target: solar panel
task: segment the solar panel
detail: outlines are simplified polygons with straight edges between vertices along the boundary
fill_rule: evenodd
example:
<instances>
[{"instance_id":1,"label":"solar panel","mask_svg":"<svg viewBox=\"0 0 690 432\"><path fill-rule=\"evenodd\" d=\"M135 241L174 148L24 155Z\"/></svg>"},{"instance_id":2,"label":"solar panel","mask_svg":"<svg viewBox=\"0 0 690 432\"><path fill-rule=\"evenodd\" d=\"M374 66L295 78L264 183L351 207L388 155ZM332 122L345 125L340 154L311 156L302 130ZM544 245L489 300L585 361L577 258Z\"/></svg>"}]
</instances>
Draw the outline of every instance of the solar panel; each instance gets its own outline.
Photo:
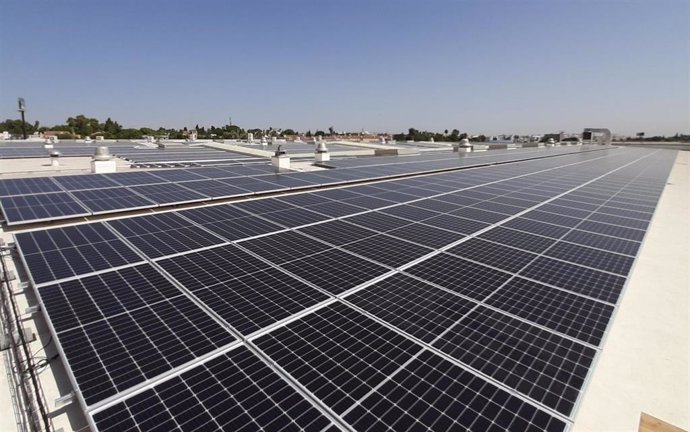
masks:
<instances>
[{"instance_id":1,"label":"solar panel","mask_svg":"<svg viewBox=\"0 0 690 432\"><path fill-rule=\"evenodd\" d=\"M260 349L317 397L358 430L409 430L414 427L426 430L451 430L465 425L473 430L488 430L493 421L501 421L505 429L526 430L563 430L566 424L558 420L476 376L456 366L376 322L337 302L263 336L253 341Z\"/></svg>"},{"instance_id":2,"label":"solar panel","mask_svg":"<svg viewBox=\"0 0 690 432\"><path fill-rule=\"evenodd\" d=\"M62 323L61 330L56 329L57 338L65 354L66 360L87 405L91 405L235 341L234 337L166 280L147 263L139 266L93 276L72 283L51 285L40 288L39 292L51 321Z\"/></svg>"},{"instance_id":3,"label":"solar panel","mask_svg":"<svg viewBox=\"0 0 690 432\"><path fill-rule=\"evenodd\" d=\"M330 201L330 202L314 205L307 206L306 208L313 211L332 217L341 217L362 212L367 211L367 209L344 203L334 201Z\"/></svg>"},{"instance_id":4,"label":"solar panel","mask_svg":"<svg viewBox=\"0 0 690 432\"><path fill-rule=\"evenodd\" d=\"M49 177L39 177L35 178L1 179L0 181L0 197L18 195L35 194L39 193L58 192L62 192L62 188Z\"/></svg>"},{"instance_id":5,"label":"solar panel","mask_svg":"<svg viewBox=\"0 0 690 432\"><path fill-rule=\"evenodd\" d=\"M385 279L347 296L347 301L361 308L403 331L429 344L472 309L476 303L447 292L422 281L400 273L396 273Z\"/></svg>"},{"instance_id":6,"label":"solar panel","mask_svg":"<svg viewBox=\"0 0 690 432\"><path fill-rule=\"evenodd\" d=\"M231 186L225 183L215 180L198 180L196 181L187 181L178 183L179 185L198 193L216 199L248 195L252 195L252 192L235 186Z\"/></svg>"},{"instance_id":7,"label":"solar panel","mask_svg":"<svg viewBox=\"0 0 690 432\"><path fill-rule=\"evenodd\" d=\"M157 204L139 195L133 191L124 187L117 187L113 188L85 190L79 191L73 191L72 195L94 214L105 213L121 210L131 210L156 207Z\"/></svg>"},{"instance_id":8,"label":"solar panel","mask_svg":"<svg viewBox=\"0 0 690 432\"><path fill-rule=\"evenodd\" d=\"M16 234L15 238L23 257L28 271L34 284L40 284L143 261L141 257L101 223L82 225Z\"/></svg>"},{"instance_id":9,"label":"solar panel","mask_svg":"<svg viewBox=\"0 0 690 432\"><path fill-rule=\"evenodd\" d=\"M102 176L112 180L123 186L132 186L165 183L165 180L148 172L144 171L138 172L134 171L132 172L128 172L110 173L102 174Z\"/></svg>"},{"instance_id":10,"label":"solar panel","mask_svg":"<svg viewBox=\"0 0 690 432\"><path fill-rule=\"evenodd\" d=\"M299 229L297 231L316 238L322 241L338 246L353 242L358 240L376 235L378 232L341 220L333 220L328 222L307 226Z\"/></svg>"},{"instance_id":11,"label":"solar panel","mask_svg":"<svg viewBox=\"0 0 690 432\"><path fill-rule=\"evenodd\" d=\"M337 303L320 309L296 321L290 323L254 340L255 344L293 377L338 414L343 414L361 399L420 351L422 347L343 304Z\"/></svg>"},{"instance_id":12,"label":"solar panel","mask_svg":"<svg viewBox=\"0 0 690 432\"><path fill-rule=\"evenodd\" d=\"M151 174L162 179L163 180L169 182L180 182L187 181L200 180L205 178L191 170L177 169L172 170L161 170L151 171Z\"/></svg>"},{"instance_id":13,"label":"solar panel","mask_svg":"<svg viewBox=\"0 0 690 432\"><path fill-rule=\"evenodd\" d=\"M68 176L57 176L53 178L63 189L68 191L98 189L116 187L120 185L107 177L100 175L72 175Z\"/></svg>"},{"instance_id":14,"label":"solar panel","mask_svg":"<svg viewBox=\"0 0 690 432\"><path fill-rule=\"evenodd\" d=\"M568 242L612 252L627 255L633 257L636 255L641 243L608 236L577 230L573 230L564 237L563 240Z\"/></svg>"},{"instance_id":15,"label":"solar panel","mask_svg":"<svg viewBox=\"0 0 690 432\"><path fill-rule=\"evenodd\" d=\"M489 226L489 224L482 222L446 214L442 214L431 218L423 220L424 224L464 234L472 234Z\"/></svg>"},{"instance_id":16,"label":"solar panel","mask_svg":"<svg viewBox=\"0 0 690 432\"><path fill-rule=\"evenodd\" d=\"M593 345L599 345L613 310L613 306L517 277L513 279L492 296L484 302L489 305L570 336Z\"/></svg>"},{"instance_id":17,"label":"solar panel","mask_svg":"<svg viewBox=\"0 0 690 432\"><path fill-rule=\"evenodd\" d=\"M24 195L0 198L0 207L8 225L31 222L48 219L61 219L82 216L86 216L90 214L78 201L69 194L64 192L56 192L37 195Z\"/></svg>"},{"instance_id":18,"label":"solar panel","mask_svg":"<svg viewBox=\"0 0 690 432\"><path fill-rule=\"evenodd\" d=\"M328 216L302 208L294 208L292 209L259 214L261 217L277 224L290 228L304 225L329 219Z\"/></svg>"},{"instance_id":19,"label":"solar panel","mask_svg":"<svg viewBox=\"0 0 690 432\"><path fill-rule=\"evenodd\" d=\"M646 232L643 230L623 227L606 223L602 223L586 220L576 227L577 229L620 238L635 241L642 241Z\"/></svg>"},{"instance_id":20,"label":"solar panel","mask_svg":"<svg viewBox=\"0 0 690 432\"><path fill-rule=\"evenodd\" d=\"M480 209L467 207L450 212L449 214L455 216L461 217L478 221L490 224L493 224L501 221L507 218L508 215Z\"/></svg>"},{"instance_id":21,"label":"solar panel","mask_svg":"<svg viewBox=\"0 0 690 432\"><path fill-rule=\"evenodd\" d=\"M377 431L387 428L391 430L424 430L433 431L450 430L495 431L509 430L534 432L539 431L557 432L565 430L566 424L562 421L471 373L428 351L424 351L345 415L345 419L357 430Z\"/></svg>"},{"instance_id":22,"label":"solar panel","mask_svg":"<svg viewBox=\"0 0 690 432\"><path fill-rule=\"evenodd\" d=\"M618 276L573 264L544 257L539 257L527 267L520 272L520 276L532 279L604 301L616 304L625 282L625 277Z\"/></svg>"},{"instance_id":23,"label":"solar panel","mask_svg":"<svg viewBox=\"0 0 690 432\"><path fill-rule=\"evenodd\" d=\"M400 205L380 210L380 213L383 213L394 216L407 219L411 221L421 221L438 216L439 216L439 213L434 211L416 207L409 205Z\"/></svg>"},{"instance_id":24,"label":"solar panel","mask_svg":"<svg viewBox=\"0 0 690 432\"><path fill-rule=\"evenodd\" d=\"M331 249L297 260L280 265L293 274L335 295L340 294L365 282L387 273L390 269L368 260L356 256L338 249Z\"/></svg>"},{"instance_id":25,"label":"solar panel","mask_svg":"<svg viewBox=\"0 0 690 432\"><path fill-rule=\"evenodd\" d=\"M257 258L233 244L229 244L168 258L157 261L158 265L170 274L184 286L193 291L208 286L224 282L240 276L269 269L271 265Z\"/></svg>"},{"instance_id":26,"label":"solar panel","mask_svg":"<svg viewBox=\"0 0 690 432\"><path fill-rule=\"evenodd\" d=\"M149 258L155 258L224 243L225 240L197 226L174 213L161 213L157 214L133 218L113 220L107 223Z\"/></svg>"},{"instance_id":27,"label":"solar panel","mask_svg":"<svg viewBox=\"0 0 690 432\"><path fill-rule=\"evenodd\" d=\"M205 223L201 226L230 241L252 237L269 233L281 230L283 227L258 217L248 216L227 221L223 221L215 223Z\"/></svg>"},{"instance_id":28,"label":"solar panel","mask_svg":"<svg viewBox=\"0 0 690 432\"><path fill-rule=\"evenodd\" d=\"M388 235L394 236L405 240L410 241L426 246L434 248L440 248L456 241L464 237L465 235L419 223L414 223L388 232Z\"/></svg>"},{"instance_id":29,"label":"solar panel","mask_svg":"<svg viewBox=\"0 0 690 432\"><path fill-rule=\"evenodd\" d=\"M511 220L503 224L504 227L552 238L558 239L570 231L570 228L537 221L532 220L519 217Z\"/></svg>"},{"instance_id":30,"label":"solar panel","mask_svg":"<svg viewBox=\"0 0 690 432\"><path fill-rule=\"evenodd\" d=\"M566 261L625 276L630 272L634 259L631 257L627 256L565 242L558 242L546 251L545 255L560 259Z\"/></svg>"},{"instance_id":31,"label":"solar panel","mask_svg":"<svg viewBox=\"0 0 690 432\"><path fill-rule=\"evenodd\" d=\"M570 217L538 210L532 210L520 216L532 220L558 225L565 227L574 227L580 223L582 219Z\"/></svg>"},{"instance_id":32,"label":"solar panel","mask_svg":"<svg viewBox=\"0 0 690 432\"><path fill-rule=\"evenodd\" d=\"M412 223L412 221L392 216L379 212L370 212L359 215L357 215L347 218L347 222L355 224L379 232L386 232Z\"/></svg>"},{"instance_id":33,"label":"solar panel","mask_svg":"<svg viewBox=\"0 0 690 432\"><path fill-rule=\"evenodd\" d=\"M477 300L482 300L506 282L511 277L509 274L444 253L440 253L405 270L408 273L441 286L447 289Z\"/></svg>"},{"instance_id":34,"label":"solar panel","mask_svg":"<svg viewBox=\"0 0 690 432\"><path fill-rule=\"evenodd\" d=\"M396 268L415 260L431 252L432 249L383 234L380 234L375 236L356 241L342 246L342 248L354 253L389 266Z\"/></svg>"},{"instance_id":35,"label":"solar panel","mask_svg":"<svg viewBox=\"0 0 690 432\"><path fill-rule=\"evenodd\" d=\"M296 231L286 231L280 233L248 240L241 242L241 246L274 263L279 264L301 258L318 253L331 248L331 246L301 234Z\"/></svg>"},{"instance_id":36,"label":"solar panel","mask_svg":"<svg viewBox=\"0 0 690 432\"><path fill-rule=\"evenodd\" d=\"M535 259L538 255L528 252L476 238L473 238L447 250L448 253L511 272L517 272L526 266Z\"/></svg>"},{"instance_id":37,"label":"solar panel","mask_svg":"<svg viewBox=\"0 0 690 432\"><path fill-rule=\"evenodd\" d=\"M554 239L505 228L501 227L496 227L479 235L478 238L492 241L528 251L537 253L541 253L554 243Z\"/></svg>"},{"instance_id":38,"label":"solar panel","mask_svg":"<svg viewBox=\"0 0 690 432\"><path fill-rule=\"evenodd\" d=\"M567 416L571 413L596 353L594 349L490 309L479 306L435 342L434 346L462 362Z\"/></svg>"},{"instance_id":39,"label":"solar panel","mask_svg":"<svg viewBox=\"0 0 690 432\"><path fill-rule=\"evenodd\" d=\"M649 222L636 219L629 218L598 213L594 213L587 219L589 220L611 224L625 227L634 228L642 230L646 230L648 228Z\"/></svg>"},{"instance_id":40,"label":"solar panel","mask_svg":"<svg viewBox=\"0 0 690 432\"><path fill-rule=\"evenodd\" d=\"M188 202L199 201L210 198L206 195L200 194L176 184L170 183L133 186L130 189L154 202L161 204L179 204Z\"/></svg>"},{"instance_id":41,"label":"solar panel","mask_svg":"<svg viewBox=\"0 0 690 432\"><path fill-rule=\"evenodd\" d=\"M462 207L461 205L455 204L450 203L439 199L426 199L414 202L409 204L412 206L423 209L434 211L440 213L446 213L456 211Z\"/></svg>"},{"instance_id":42,"label":"solar panel","mask_svg":"<svg viewBox=\"0 0 690 432\"><path fill-rule=\"evenodd\" d=\"M321 432L330 425L329 432L341 431L334 424L257 357L244 347L239 347L231 351L157 385L93 415L98 430L105 432L171 430L227 430L240 431L259 430L269 432L296 430L312 432Z\"/></svg>"}]
</instances>

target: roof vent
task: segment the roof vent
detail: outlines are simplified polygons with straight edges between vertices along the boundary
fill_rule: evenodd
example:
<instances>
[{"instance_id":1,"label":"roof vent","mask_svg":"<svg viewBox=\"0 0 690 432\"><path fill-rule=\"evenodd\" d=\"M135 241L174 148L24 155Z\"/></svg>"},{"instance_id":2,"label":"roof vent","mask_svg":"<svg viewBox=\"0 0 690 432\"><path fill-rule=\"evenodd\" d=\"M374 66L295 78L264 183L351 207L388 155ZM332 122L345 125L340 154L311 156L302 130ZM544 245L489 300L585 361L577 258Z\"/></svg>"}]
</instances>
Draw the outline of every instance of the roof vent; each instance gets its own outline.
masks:
<instances>
[{"instance_id":1,"label":"roof vent","mask_svg":"<svg viewBox=\"0 0 690 432\"><path fill-rule=\"evenodd\" d=\"M107 161L111 159L111 155L107 146L98 146L96 149L94 156L94 160L101 161Z\"/></svg>"}]
</instances>

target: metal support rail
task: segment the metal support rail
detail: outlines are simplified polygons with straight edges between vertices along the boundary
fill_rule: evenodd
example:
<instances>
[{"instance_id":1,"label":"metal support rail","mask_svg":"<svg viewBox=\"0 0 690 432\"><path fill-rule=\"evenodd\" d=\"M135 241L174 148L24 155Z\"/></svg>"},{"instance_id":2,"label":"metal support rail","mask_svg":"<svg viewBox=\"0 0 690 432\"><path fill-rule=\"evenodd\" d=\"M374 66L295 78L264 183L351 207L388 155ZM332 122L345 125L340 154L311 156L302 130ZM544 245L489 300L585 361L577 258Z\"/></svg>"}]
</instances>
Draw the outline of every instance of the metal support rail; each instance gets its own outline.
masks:
<instances>
[{"instance_id":1,"label":"metal support rail","mask_svg":"<svg viewBox=\"0 0 690 432\"><path fill-rule=\"evenodd\" d=\"M19 384L27 409L27 421L31 431L45 430L47 432L52 432L52 426L43 398L42 388L34 370L34 364L32 354L26 341L21 323L17 305L12 294L11 284L8 278L4 278L4 288L0 286L0 300L2 307L3 326L9 331L11 342L11 350L14 355L15 363L19 377ZM3 274L7 275L8 271L3 255L0 255L0 261ZM19 344L14 340L13 333L18 334ZM22 368L22 350L26 365ZM26 381L25 373L29 373L30 383ZM34 405L38 406L37 413ZM11 331L13 326L16 332ZM40 426L42 421L44 427Z\"/></svg>"}]
</instances>

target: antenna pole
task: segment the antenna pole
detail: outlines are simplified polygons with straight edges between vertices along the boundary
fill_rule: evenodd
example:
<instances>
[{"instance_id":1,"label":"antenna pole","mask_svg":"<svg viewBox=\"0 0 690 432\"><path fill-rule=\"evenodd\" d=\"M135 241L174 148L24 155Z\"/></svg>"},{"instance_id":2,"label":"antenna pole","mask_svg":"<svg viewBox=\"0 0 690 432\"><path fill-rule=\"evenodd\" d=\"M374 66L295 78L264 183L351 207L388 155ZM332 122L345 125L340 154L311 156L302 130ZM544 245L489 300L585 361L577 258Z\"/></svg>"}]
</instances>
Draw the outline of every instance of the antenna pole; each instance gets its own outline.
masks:
<instances>
[{"instance_id":1,"label":"antenna pole","mask_svg":"<svg viewBox=\"0 0 690 432\"><path fill-rule=\"evenodd\" d=\"M18 100L19 109L17 110L21 113L22 127L22 131L23 139L26 140L27 138L26 130L25 117L25 103L24 98L19 97Z\"/></svg>"}]
</instances>

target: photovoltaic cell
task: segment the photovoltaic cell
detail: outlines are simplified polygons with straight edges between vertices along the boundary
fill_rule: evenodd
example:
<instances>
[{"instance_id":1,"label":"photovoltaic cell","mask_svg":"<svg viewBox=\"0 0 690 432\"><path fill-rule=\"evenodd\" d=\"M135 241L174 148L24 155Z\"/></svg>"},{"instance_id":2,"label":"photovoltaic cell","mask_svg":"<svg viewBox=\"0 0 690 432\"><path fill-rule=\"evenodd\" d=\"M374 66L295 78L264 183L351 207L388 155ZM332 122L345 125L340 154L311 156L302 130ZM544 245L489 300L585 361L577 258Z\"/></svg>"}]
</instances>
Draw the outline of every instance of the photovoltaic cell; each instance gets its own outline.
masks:
<instances>
[{"instance_id":1,"label":"photovoltaic cell","mask_svg":"<svg viewBox=\"0 0 690 432\"><path fill-rule=\"evenodd\" d=\"M396 268L415 260L431 252L432 249L383 234L378 235L347 244L342 246L346 250L392 267Z\"/></svg>"},{"instance_id":2,"label":"photovoltaic cell","mask_svg":"<svg viewBox=\"0 0 690 432\"><path fill-rule=\"evenodd\" d=\"M160 213L158 214L132 218L114 220L108 222L112 227L146 255L150 259L223 243L223 239L197 226L174 213Z\"/></svg>"},{"instance_id":3,"label":"photovoltaic cell","mask_svg":"<svg viewBox=\"0 0 690 432\"><path fill-rule=\"evenodd\" d=\"M545 254L552 257L617 274L624 276L628 275L634 261L632 257L578 245L572 243L558 242L546 251Z\"/></svg>"},{"instance_id":4,"label":"photovoltaic cell","mask_svg":"<svg viewBox=\"0 0 690 432\"><path fill-rule=\"evenodd\" d=\"M625 282L624 277L602 272L577 265L544 257L540 257L519 273L521 276L532 279L604 301L611 303L616 303Z\"/></svg>"},{"instance_id":5,"label":"photovoltaic cell","mask_svg":"<svg viewBox=\"0 0 690 432\"><path fill-rule=\"evenodd\" d=\"M330 249L314 255L287 263L280 266L297 276L335 295L339 294L363 283L389 272L388 268L338 249Z\"/></svg>"},{"instance_id":6,"label":"photovoltaic cell","mask_svg":"<svg viewBox=\"0 0 690 432\"><path fill-rule=\"evenodd\" d=\"M563 238L563 240L569 242L617 253L627 255L632 257L636 256L638 250L640 246L640 242L631 241L603 235L578 230L574 230Z\"/></svg>"},{"instance_id":7,"label":"photovoltaic cell","mask_svg":"<svg viewBox=\"0 0 690 432\"><path fill-rule=\"evenodd\" d=\"M637 229L613 225L605 223L600 223L592 221L583 221L580 225L578 225L576 229L591 232L616 237L634 241L642 241L646 231Z\"/></svg>"},{"instance_id":8,"label":"photovoltaic cell","mask_svg":"<svg viewBox=\"0 0 690 432\"><path fill-rule=\"evenodd\" d=\"M423 348L413 342L341 303L336 303L323 308L260 337L254 341L257 346L312 393L339 414L344 412Z\"/></svg>"},{"instance_id":9,"label":"photovoltaic cell","mask_svg":"<svg viewBox=\"0 0 690 432\"><path fill-rule=\"evenodd\" d=\"M67 191L99 189L116 187L120 185L114 181L100 175L72 175L68 176L57 176L53 179Z\"/></svg>"},{"instance_id":10,"label":"photovoltaic cell","mask_svg":"<svg viewBox=\"0 0 690 432\"><path fill-rule=\"evenodd\" d=\"M288 228L300 226L325 220L330 218L328 216L302 208L296 208L292 209L259 214L261 217L269 220L270 221Z\"/></svg>"},{"instance_id":11,"label":"photovoltaic cell","mask_svg":"<svg viewBox=\"0 0 690 432\"><path fill-rule=\"evenodd\" d=\"M560 238L568 232L571 228L551 224L522 218L516 218L503 224L504 227L509 228L556 239Z\"/></svg>"},{"instance_id":12,"label":"photovoltaic cell","mask_svg":"<svg viewBox=\"0 0 690 432\"><path fill-rule=\"evenodd\" d=\"M448 253L456 255L504 270L511 272L517 272L534 260L538 255L476 238L472 238L446 251Z\"/></svg>"},{"instance_id":13,"label":"photovoltaic cell","mask_svg":"<svg viewBox=\"0 0 690 432\"><path fill-rule=\"evenodd\" d=\"M116 188L73 191L72 195L78 199L84 206L94 214L100 213L113 212L119 210L130 210L140 208L149 208L156 207L157 204L139 195L127 188L123 187L114 187Z\"/></svg>"},{"instance_id":14,"label":"photovoltaic cell","mask_svg":"<svg viewBox=\"0 0 690 432\"><path fill-rule=\"evenodd\" d=\"M0 198L0 207L8 225L23 223L47 219L57 219L90 215L90 212L85 209L78 201L69 194L64 192L58 192L33 195L24 195Z\"/></svg>"},{"instance_id":15,"label":"photovoltaic cell","mask_svg":"<svg viewBox=\"0 0 690 432\"><path fill-rule=\"evenodd\" d=\"M561 413L567 416L571 413L595 355L594 349L484 307L480 306L442 336L434 345L451 356Z\"/></svg>"},{"instance_id":16,"label":"photovoltaic cell","mask_svg":"<svg viewBox=\"0 0 690 432\"><path fill-rule=\"evenodd\" d=\"M472 234L489 226L488 223L467 219L460 217L444 214L423 220L422 224L429 225L464 234Z\"/></svg>"},{"instance_id":17,"label":"photovoltaic cell","mask_svg":"<svg viewBox=\"0 0 690 432\"><path fill-rule=\"evenodd\" d=\"M596 345L600 343L613 311L613 306L553 288L520 278L515 278L484 302L489 305L586 342Z\"/></svg>"},{"instance_id":18,"label":"photovoltaic cell","mask_svg":"<svg viewBox=\"0 0 690 432\"><path fill-rule=\"evenodd\" d=\"M35 178L1 179L0 181L0 196L25 195L53 192L60 192L64 191L50 178L46 177L39 177Z\"/></svg>"},{"instance_id":19,"label":"photovoltaic cell","mask_svg":"<svg viewBox=\"0 0 690 432\"><path fill-rule=\"evenodd\" d=\"M490 431L544 431L553 432L565 430L566 423L544 412L477 376L428 351L424 351L373 393L360 402L354 409L345 415L345 419L358 431L401 430L437 431L452 430Z\"/></svg>"},{"instance_id":20,"label":"photovoltaic cell","mask_svg":"<svg viewBox=\"0 0 690 432\"><path fill-rule=\"evenodd\" d=\"M241 242L241 246L274 263L279 264L286 262L291 261L315 254L331 248L331 246L306 236L296 231L286 231L280 233L248 240Z\"/></svg>"},{"instance_id":21,"label":"photovoltaic cell","mask_svg":"<svg viewBox=\"0 0 690 432\"><path fill-rule=\"evenodd\" d=\"M232 244L216 247L160 260L156 262L184 286L192 291L205 287L224 282L244 275L269 269L271 265L261 260Z\"/></svg>"},{"instance_id":22,"label":"photovoltaic cell","mask_svg":"<svg viewBox=\"0 0 690 432\"><path fill-rule=\"evenodd\" d=\"M509 274L444 253L440 253L405 270L408 273L453 291L467 296L477 300L482 300L512 277Z\"/></svg>"},{"instance_id":23,"label":"photovoltaic cell","mask_svg":"<svg viewBox=\"0 0 690 432\"><path fill-rule=\"evenodd\" d=\"M258 431L275 432L293 430L320 432L330 425L329 432L341 431L273 371L245 347L238 347L228 353L209 361L98 413L93 416L98 430L105 432L131 432L207 430Z\"/></svg>"},{"instance_id":24,"label":"photovoltaic cell","mask_svg":"<svg viewBox=\"0 0 690 432\"><path fill-rule=\"evenodd\" d=\"M252 216L246 217L212 223L205 223L201 225L208 230L230 241L243 239L282 230L283 227L263 219Z\"/></svg>"},{"instance_id":25,"label":"photovoltaic cell","mask_svg":"<svg viewBox=\"0 0 690 432\"><path fill-rule=\"evenodd\" d=\"M94 315L88 323L58 332L57 337L65 353L67 363L71 369L87 405L91 405L234 341L234 337L184 295L174 295L177 291L159 274L151 269L148 264L137 268L120 271L114 276L105 274L90 278L82 284L86 293L94 292L99 296L91 300L82 293L63 294L70 311L82 319L80 312L90 300L103 318ZM64 302L55 301L44 302L49 318L67 313ZM118 299L123 296L128 301L144 301L144 306L128 310ZM40 290L41 298L50 298L60 286L51 285ZM153 298L164 298L158 301L148 302L138 293L142 290Z\"/></svg>"},{"instance_id":26,"label":"photovoltaic cell","mask_svg":"<svg viewBox=\"0 0 690 432\"><path fill-rule=\"evenodd\" d=\"M210 269L204 269L207 273L200 276L196 272L188 273L185 264L174 258L175 267L166 263L160 264L177 279L177 275L181 275L181 282L201 301L242 334L247 335L310 307L328 298L326 295L302 282L274 268L263 269L240 276L229 278ZM202 285L202 276L205 280L215 277L223 281L215 283ZM238 268L242 264L233 262Z\"/></svg>"},{"instance_id":27,"label":"photovoltaic cell","mask_svg":"<svg viewBox=\"0 0 690 432\"><path fill-rule=\"evenodd\" d=\"M434 248L440 248L456 241L464 237L465 235L419 223L414 223L388 232L389 235L394 236L409 241Z\"/></svg>"},{"instance_id":28,"label":"photovoltaic cell","mask_svg":"<svg viewBox=\"0 0 690 432\"><path fill-rule=\"evenodd\" d=\"M347 218L346 221L375 231L382 232L390 231L397 228L413 223L412 221L392 216L379 212L371 212Z\"/></svg>"},{"instance_id":29,"label":"photovoltaic cell","mask_svg":"<svg viewBox=\"0 0 690 432\"><path fill-rule=\"evenodd\" d=\"M209 198L209 197L185 188L177 184L169 183L165 183L161 184L133 186L130 188L139 194L144 196L150 200L159 204L173 204L204 200Z\"/></svg>"},{"instance_id":30,"label":"photovoltaic cell","mask_svg":"<svg viewBox=\"0 0 690 432\"><path fill-rule=\"evenodd\" d=\"M432 286L415 278L399 273L392 276L347 296L347 301L361 308L403 331L425 342L429 343L451 326L473 307L477 304Z\"/></svg>"},{"instance_id":31,"label":"photovoltaic cell","mask_svg":"<svg viewBox=\"0 0 690 432\"><path fill-rule=\"evenodd\" d=\"M500 227L496 227L479 235L478 238L492 241L509 246L532 252L539 253L543 252L557 240L554 239L535 235L515 230Z\"/></svg>"},{"instance_id":32,"label":"photovoltaic cell","mask_svg":"<svg viewBox=\"0 0 690 432\"><path fill-rule=\"evenodd\" d=\"M309 226L298 229L299 232L303 233L334 245L339 246L355 241L376 235L376 232L342 220L333 220L328 222Z\"/></svg>"},{"instance_id":33,"label":"photovoltaic cell","mask_svg":"<svg viewBox=\"0 0 690 432\"><path fill-rule=\"evenodd\" d=\"M21 250L29 273L35 284L40 284L138 262L143 261L141 257L101 223L98 223L39 231L32 231L15 235L15 239Z\"/></svg>"},{"instance_id":34,"label":"photovoltaic cell","mask_svg":"<svg viewBox=\"0 0 690 432\"><path fill-rule=\"evenodd\" d=\"M505 214L493 212L475 208L466 207L454 211L448 214L491 224L496 223L505 219L510 216Z\"/></svg>"}]
</instances>

